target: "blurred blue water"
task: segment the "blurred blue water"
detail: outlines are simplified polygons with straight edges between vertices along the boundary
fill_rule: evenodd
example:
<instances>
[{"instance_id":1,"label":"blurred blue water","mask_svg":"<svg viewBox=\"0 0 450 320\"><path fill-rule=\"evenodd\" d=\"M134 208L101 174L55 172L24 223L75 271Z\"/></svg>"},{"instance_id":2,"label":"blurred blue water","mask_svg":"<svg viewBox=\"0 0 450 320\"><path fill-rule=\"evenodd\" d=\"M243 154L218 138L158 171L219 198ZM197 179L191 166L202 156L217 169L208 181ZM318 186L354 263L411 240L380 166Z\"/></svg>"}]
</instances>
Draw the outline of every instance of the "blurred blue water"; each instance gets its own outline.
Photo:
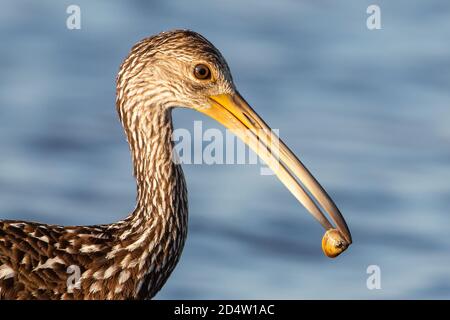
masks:
<instances>
[{"instance_id":1,"label":"blurred blue water","mask_svg":"<svg viewBox=\"0 0 450 320\"><path fill-rule=\"evenodd\" d=\"M450 298L450 243L446 236L450 219L450 4L443 1L377 1L382 10L382 30L370 31L366 28L366 11L369 1L348 1L344 4L333 1L247 1L245 6L241 1L168 1L163 3L111 1L20 1L6 0L0 12L0 217L7 219L28 219L61 224L87 224L113 222L123 217L134 208L135 190L128 149L114 109L114 79L120 63L135 41L165 29L190 28L203 34L217 46L228 60L239 90L271 126L280 129L280 135L310 169L339 205L353 231L354 245L336 261L325 258L320 250L321 228L274 177L259 175L259 166L225 166L189 165L184 167L190 194L190 232L183 256L174 273L156 298ZM192 129L194 120L203 120L207 127L221 126L192 111L176 110L175 126ZM77 3L82 9L82 30L71 31L65 27L67 5ZM367 290L366 267L378 264L382 273L382 290Z\"/></svg>"}]
</instances>

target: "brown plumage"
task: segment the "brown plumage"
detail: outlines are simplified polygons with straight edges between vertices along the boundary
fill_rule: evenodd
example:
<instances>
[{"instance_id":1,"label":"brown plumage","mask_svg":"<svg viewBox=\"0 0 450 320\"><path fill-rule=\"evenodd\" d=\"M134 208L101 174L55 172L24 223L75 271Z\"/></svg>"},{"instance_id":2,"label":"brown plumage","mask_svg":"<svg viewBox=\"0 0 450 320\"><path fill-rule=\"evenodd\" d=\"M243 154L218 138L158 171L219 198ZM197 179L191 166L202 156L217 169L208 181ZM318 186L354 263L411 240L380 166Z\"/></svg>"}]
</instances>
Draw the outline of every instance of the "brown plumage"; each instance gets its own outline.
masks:
<instances>
[{"instance_id":1,"label":"brown plumage","mask_svg":"<svg viewBox=\"0 0 450 320\"><path fill-rule=\"evenodd\" d=\"M237 93L227 64L218 50L202 36L194 32L185 30L175 30L144 39L135 45L123 63L118 74L116 107L130 146L137 186L137 207L125 220L105 225L67 227L20 221L0 220L0 299L143 299L153 297L162 287L174 268L181 254L187 234L187 191L181 166L174 161L171 109L178 106L196 109L223 123L253 148L261 142L267 144L267 128L265 124ZM315 180L292 153L282 143L282 155L283 165L276 169L276 173L292 192L328 230L331 225L293 177L285 168L291 169L322 206L329 212L350 244L351 238L345 223L331 200ZM263 129L263 133L248 132L240 133L236 129ZM269 163L274 159L259 153Z\"/></svg>"}]
</instances>

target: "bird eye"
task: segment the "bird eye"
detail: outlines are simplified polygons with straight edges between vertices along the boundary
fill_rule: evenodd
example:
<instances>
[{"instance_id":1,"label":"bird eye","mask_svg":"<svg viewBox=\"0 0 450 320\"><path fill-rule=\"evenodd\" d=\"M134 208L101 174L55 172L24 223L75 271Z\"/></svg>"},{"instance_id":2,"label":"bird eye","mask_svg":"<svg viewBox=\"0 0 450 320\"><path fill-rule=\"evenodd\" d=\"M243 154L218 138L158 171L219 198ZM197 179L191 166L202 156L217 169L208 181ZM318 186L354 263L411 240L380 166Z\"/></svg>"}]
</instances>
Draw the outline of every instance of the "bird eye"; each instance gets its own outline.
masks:
<instances>
[{"instance_id":1,"label":"bird eye","mask_svg":"<svg viewBox=\"0 0 450 320\"><path fill-rule=\"evenodd\" d=\"M194 74L197 79L204 80L208 79L211 77L211 73L209 67L203 64L199 64L195 66L194 70Z\"/></svg>"}]
</instances>

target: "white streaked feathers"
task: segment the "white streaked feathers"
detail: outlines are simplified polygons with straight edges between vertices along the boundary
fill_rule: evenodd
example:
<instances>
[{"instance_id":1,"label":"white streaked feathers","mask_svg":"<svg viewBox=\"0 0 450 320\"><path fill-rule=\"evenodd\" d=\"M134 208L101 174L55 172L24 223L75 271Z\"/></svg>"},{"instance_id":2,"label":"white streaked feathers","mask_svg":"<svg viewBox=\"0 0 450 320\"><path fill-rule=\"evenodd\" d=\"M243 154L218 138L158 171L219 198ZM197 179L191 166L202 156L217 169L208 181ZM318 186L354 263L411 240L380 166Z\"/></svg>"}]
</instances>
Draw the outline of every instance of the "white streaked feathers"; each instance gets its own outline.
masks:
<instances>
[{"instance_id":1,"label":"white streaked feathers","mask_svg":"<svg viewBox=\"0 0 450 320\"><path fill-rule=\"evenodd\" d=\"M80 252L84 253L88 253L97 252L101 250L103 248L99 245L97 244L91 244L89 245L84 245L80 248Z\"/></svg>"},{"instance_id":2,"label":"white streaked feathers","mask_svg":"<svg viewBox=\"0 0 450 320\"><path fill-rule=\"evenodd\" d=\"M9 266L5 264L4 264L0 266L0 279L7 279L11 278L15 276L15 271Z\"/></svg>"},{"instance_id":3,"label":"white streaked feathers","mask_svg":"<svg viewBox=\"0 0 450 320\"><path fill-rule=\"evenodd\" d=\"M53 268L55 263L61 264L65 264L65 262L59 257L54 257L52 258L48 258L45 263L43 263L39 262L38 266L33 269L33 271L36 271L40 269L51 268Z\"/></svg>"}]
</instances>

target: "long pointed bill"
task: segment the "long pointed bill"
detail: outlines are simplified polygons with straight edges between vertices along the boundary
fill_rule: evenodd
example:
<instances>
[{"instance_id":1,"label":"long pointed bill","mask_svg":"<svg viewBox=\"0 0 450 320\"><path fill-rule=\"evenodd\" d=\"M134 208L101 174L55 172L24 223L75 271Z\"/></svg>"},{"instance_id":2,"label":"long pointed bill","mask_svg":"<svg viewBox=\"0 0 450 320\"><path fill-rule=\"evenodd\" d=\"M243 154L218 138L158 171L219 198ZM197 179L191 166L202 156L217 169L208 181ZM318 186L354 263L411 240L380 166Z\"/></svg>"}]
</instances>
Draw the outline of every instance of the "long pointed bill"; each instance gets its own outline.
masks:
<instances>
[{"instance_id":1,"label":"long pointed bill","mask_svg":"<svg viewBox=\"0 0 450 320\"><path fill-rule=\"evenodd\" d=\"M268 126L237 92L233 95L223 94L210 97L210 106L198 110L222 124L242 140L267 164L280 180L326 230L333 229L332 225L319 208L316 202L327 212L336 225L338 230L344 238L339 241L338 246L345 247L342 251L352 242L351 234L343 217L331 198L307 169L292 152L272 131ZM313 196L315 201L311 198L309 194Z\"/></svg>"}]
</instances>

